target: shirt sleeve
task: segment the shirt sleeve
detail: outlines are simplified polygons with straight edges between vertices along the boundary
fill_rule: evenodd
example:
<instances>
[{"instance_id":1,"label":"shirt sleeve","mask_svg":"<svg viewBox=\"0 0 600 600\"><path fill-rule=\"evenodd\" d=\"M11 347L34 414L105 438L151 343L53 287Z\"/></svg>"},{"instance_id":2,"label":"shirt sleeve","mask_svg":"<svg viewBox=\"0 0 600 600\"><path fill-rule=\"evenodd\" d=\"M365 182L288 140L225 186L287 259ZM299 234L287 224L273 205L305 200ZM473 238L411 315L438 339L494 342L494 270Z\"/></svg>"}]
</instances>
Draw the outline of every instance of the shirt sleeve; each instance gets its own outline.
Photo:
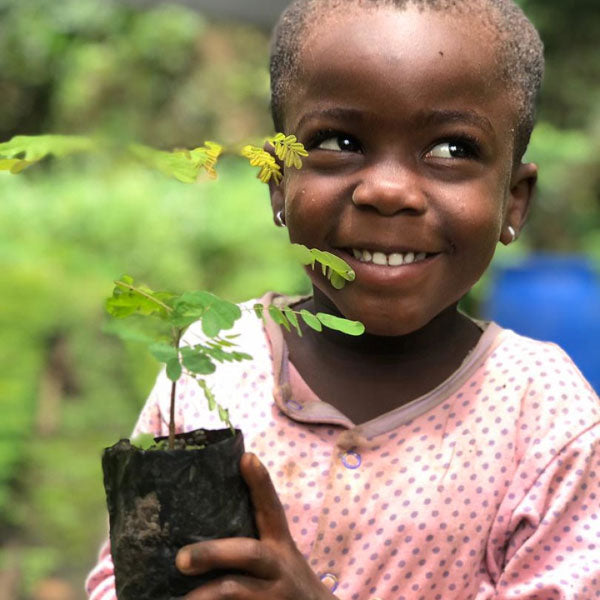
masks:
<instances>
[{"instance_id":1,"label":"shirt sleeve","mask_svg":"<svg viewBox=\"0 0 600 600\"><path fill-rule=\"evenodd\" d=\"M85 583L85 589L90 600L117 600L115 587L114 568L110 548L110 543L107 538L101 547L97 563L87 576ZM141 433L150 433L156 436L168 435L168 426L163 417L159 401L160 396L165 392L164 387L169 384L166 376L161 372L142 410L132 433L132 438Z\"/></svg>"},{"instance_id":2,"label":"shirt sleeve","mask_svg":"<svg viewBox=\"0 0 600 600\"><path fill-rule=\"evenodd\" d=\"M100 550L98 561L88 576L85 583L85 589L90 600L117 600L115 588L114 568L110 551L110 544L107 539Z\"/></svg>"},{"instance_id":3,"label":"shirt sleeve","mask_svg":"<svg viewBox=\"0 0 600 600\"><path fill-rule=\"evenodd\" d=\"M538 476L513 511L501 541L502 553L488 546L488 571L494 575L489 583L492 589L481 589L478 598L493 598L499 600L589 600L600 597L600 425L595 425L581 434L553 456L546 467L538 470ZM490 537L500 538L500 531L495 531Z\"/></svg>"}]
</instances>

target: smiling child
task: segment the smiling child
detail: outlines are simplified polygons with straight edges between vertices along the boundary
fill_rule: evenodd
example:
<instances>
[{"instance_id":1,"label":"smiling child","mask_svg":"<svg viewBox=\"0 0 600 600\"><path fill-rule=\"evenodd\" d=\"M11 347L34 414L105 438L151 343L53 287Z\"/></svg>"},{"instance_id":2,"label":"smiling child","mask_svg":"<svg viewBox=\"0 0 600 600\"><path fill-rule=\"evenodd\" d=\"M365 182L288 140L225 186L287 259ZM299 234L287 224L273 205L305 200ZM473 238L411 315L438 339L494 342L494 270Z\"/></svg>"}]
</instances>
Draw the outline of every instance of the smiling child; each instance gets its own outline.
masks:
<instances>
[{"instance_id":1,"label":"smiling child","mask_svg":"<svg viewBox=\"0 0 600 600\"><path fill-rule=\"evenodd\" d=\"M509 0L441 1L295 0L281 18L274 40L271 65L275 129L295 134L310 152L301 170L285 170L282 184L270 186L275 222L287 227L291 241L335 253L352 265L357 279L338 291L317 271L308 270L314 293L297 300L271 294L262 300L362 320L367 332L358 338L307 329L302 338L248 316L241 319L239 345L255 357L251 366L229 365L208 381L218 397L229 398L234 424L242 426L250 450L240 465L251 489L261 540L216 540L188 546L178 554L177 567L189 575L221 567L240 569L244 574L217 579L187 596L188 600L488 600L589 600L600 596L600 407L598 398L567 356L555 345L527 339L494 324L475 321L457 310L457 304L487 269L498 243L513 244L524 225L537 176L536 165L521 162L533 125L534 105L543 70L542 43L524 14ZM195 383L182 379L178 428L184 431L218 423L205 408ZM168 417L169 383L161 374L135 429L164 435ZM106 544L87 585L91 600L115 598L110 550Z\"/></svg>"}]
</instances>

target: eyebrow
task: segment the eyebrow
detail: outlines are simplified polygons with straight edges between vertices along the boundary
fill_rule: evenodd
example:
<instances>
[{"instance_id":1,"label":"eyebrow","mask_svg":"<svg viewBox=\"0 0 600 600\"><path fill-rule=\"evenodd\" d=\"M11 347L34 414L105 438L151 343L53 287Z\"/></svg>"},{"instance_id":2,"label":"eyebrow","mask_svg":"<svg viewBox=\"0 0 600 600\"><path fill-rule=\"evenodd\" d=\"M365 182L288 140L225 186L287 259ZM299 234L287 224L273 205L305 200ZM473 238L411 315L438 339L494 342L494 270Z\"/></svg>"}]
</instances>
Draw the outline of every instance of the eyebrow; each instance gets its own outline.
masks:
<instances>
[{"instance_id":1,"label":"eyebrow","mask_svg":"<svg viewBox=\"0 0 600 600\"><path fill-rule=\"evenodd\" d=\"M417 117L417 121L425 125L432 125L453 122L459 122L471 124L477 126L494 134L494 129L489 119L473 110L434 110L425 112Z\"/></svg>"},{"instance_id":2,"label":"eyebrow","mask_svg":"<svg viewBox=\"0 0 600 600\"><path fill-rule=\"evenodd\" d=\"M419 113L415 119L419 126L424 126L440 124L451 122L459 122L471 124L493 133L494 129L489 119L473 110L448 110L440 109ZM296 129L298 129L305 123L315 118L327 118L338 120L351 119L355 121L360 121L364 120L364 113L360 110L352 108L345 108L333 107L335 108L319 109L303 114L297 124Z\"/></svg>"},{"instance_id":3,"label":"eyebrow","mask_svg":"<svg viewBox=\"0 0 600 600\"><path fill-rule=\"evenodd\" d=\"M360 110L352 108L347 108L333 107L335 108L319 109L303 114L296 125L296 129L299 129L306 122L316 118L327 118L337 120L351 119L361 121L364 119L364 113Z\"/></svg>"}]
</instances>

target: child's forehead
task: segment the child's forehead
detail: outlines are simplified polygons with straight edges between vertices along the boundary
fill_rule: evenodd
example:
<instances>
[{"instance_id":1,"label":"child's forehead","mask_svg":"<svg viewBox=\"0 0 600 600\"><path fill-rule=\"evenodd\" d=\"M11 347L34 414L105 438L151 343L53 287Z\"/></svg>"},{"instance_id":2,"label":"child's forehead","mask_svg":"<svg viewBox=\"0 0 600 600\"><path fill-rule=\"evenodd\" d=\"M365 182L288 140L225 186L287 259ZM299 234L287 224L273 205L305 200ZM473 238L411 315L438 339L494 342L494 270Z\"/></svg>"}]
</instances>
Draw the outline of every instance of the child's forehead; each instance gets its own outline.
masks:
<instances>
[{"instance_id":1,"label":"child's forehead","mask_svg":"<svg viewBox=\"0 0 600 600\"><path fill-rule=\"evenodd\" d=\"M410 4L399 9L388 5L371 7L350 2L341 11L339 7L313 14L307 22L303 37L301 61L312 55L311 48L315 43L331 41L332 45L342 40L344 49L349 49L366 39L383 38L387 41L402 40L409 40L418 47L424 48L433 45L439 46L440 51L449 46L465 50L469 47L474 46L496 52L500 35L488 16L480 9L476 11L475 6L468 12L463 9L449 9L445 11L419 8Z\"/></svg>"},{"instance_id":2,"label":"child's forehead","mask_svg":"<svg viewBox=\"0 0 600 600\"><path fill-rule=\"evenodd\" d=\"M299 95L322 96L332 95L342 97L344 93L368 93L367 87L380 92L384 102L388 95L391 103L400 89L413 89L415 94L421 94L424 103L436 95L427 93L438 90L440 95L489 95L491 91L505 96L506 90L501 81L493 35L474 18L469 20L468 27L469 35L465 35L466 15L409 9L359 9L331 12L308 30L300 55L297 91Z\"/></svg>"}]
</instances>

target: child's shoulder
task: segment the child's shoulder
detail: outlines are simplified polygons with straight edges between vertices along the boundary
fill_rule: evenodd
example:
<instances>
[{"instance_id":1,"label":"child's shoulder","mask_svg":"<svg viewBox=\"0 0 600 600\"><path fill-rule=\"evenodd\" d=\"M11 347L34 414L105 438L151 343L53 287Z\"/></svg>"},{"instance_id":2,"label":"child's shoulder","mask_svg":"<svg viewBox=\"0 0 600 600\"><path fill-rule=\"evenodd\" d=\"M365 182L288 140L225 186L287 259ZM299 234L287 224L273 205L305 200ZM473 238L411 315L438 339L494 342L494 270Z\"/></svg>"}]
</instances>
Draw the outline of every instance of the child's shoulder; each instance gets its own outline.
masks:
<instances>
[{"instance_id":1,"label":"child's shoulder","mask_svg":"<svg viewBox=\"0 0 600 600\"><path fill-rule=\"evenodd\" d=\"M499 329L499 343L490 359L490 371L501 375L502 386L500 397L507 393L519 398L519 420L523 429L529 429L534 422L537 433L547 430L560 430L565 433L565 443L574 435L600 422L600 399L591 386L565 351L555 343L537 340L519 334L507 329Z\"/></svg>"},{"instance_id":2,"label":"child's shoulder","mask_svg":"<svg viewBox=\"0 0 600 600\"><path fill-rule=\"evenodd\" d=\"M532 383L537 382L546 389L555 388L563 388L568 389L579 388L591 391L595 395L590 385L567 353L560 346L553 342L538 340L519 334L509 329L498 328L500 341L496 351L499 366L503 364L510 365L515 373L519 373Z\"/></svg>"}]
</instances>

